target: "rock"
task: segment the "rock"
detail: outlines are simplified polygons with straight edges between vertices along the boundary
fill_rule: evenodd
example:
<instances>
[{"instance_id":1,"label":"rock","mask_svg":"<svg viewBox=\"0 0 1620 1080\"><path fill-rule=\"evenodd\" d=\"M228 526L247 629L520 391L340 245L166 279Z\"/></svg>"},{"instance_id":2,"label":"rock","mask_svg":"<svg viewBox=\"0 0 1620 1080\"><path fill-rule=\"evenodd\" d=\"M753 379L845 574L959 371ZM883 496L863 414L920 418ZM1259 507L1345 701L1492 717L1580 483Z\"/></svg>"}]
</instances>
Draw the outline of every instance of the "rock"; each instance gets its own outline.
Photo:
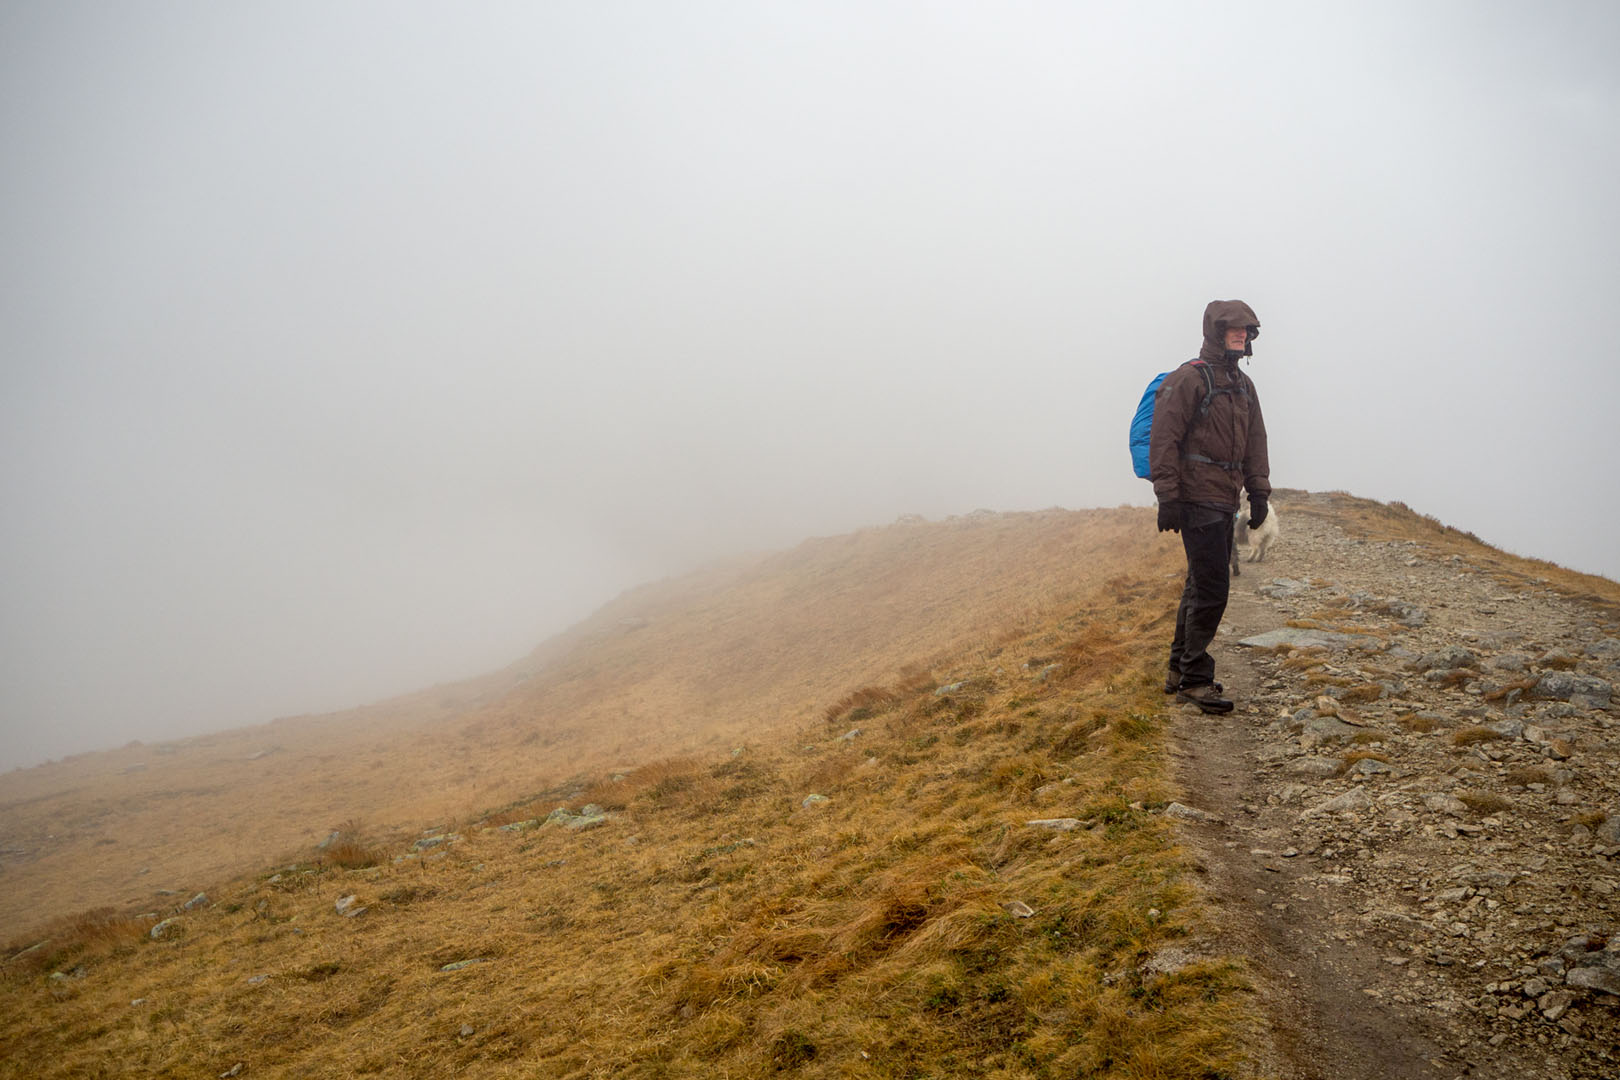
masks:
<instances>
[{"instance_id":1,"label":"rock","mask_svg":"<svg viewBox=\"0 0 1620 1080\"><path fill-rule=\"evenodd\" d=\"M1562 671L1568 671L1574 669L1578 664L1578 658L1563 649L1551 649L1542 655L1537 662L1540 667Z\"/></svg>"},{"instance_id":2,"label":"rock","mask_svg":"<svg viewBox=\"0 0 1620 1080\"><path fill-rule=\"evenodd\" d=\"M1564 671L1552 671L1543 674L1534 687L1528 692L1528 696L1535 699L1564 701L1581 708L1605 708L1609 705L1613 690L1612 684L1593 676L1582 675Z\"/></svg>"},{"instance_id":3,"label":"rock","mask_svg":"<svg viewBox=\"0 0 1620 1080\"><path fill-rule=\"evenodd\" d=\"M200 892L182 906L182 910L193 910L209 903L206 893Z\"/></svg>"},{"instance_id":4,"label":"rock","mask_svg":"<svg viewBox=\"0 0 1620 1080\"><path fill-rule=\"evenodd\" d=\"M1620 639L1610 637L1586 647L1586 654L1593 659L1602 659L1613 660L1620 659Z\"/></svg>"},{"instance_id":5,"label":"rock","mask_svg":"<svg viewBox=\"0 0 1620 1080\"><path fill-rule=\"evenodd\" d=\"M855 728L838 737L835 741L842 742L851 742L856 738L862 735L862 729Z\"/></svg>"},{"instance_id":6,"label":"rock","mask_svg":"<svg viewBox=\"0 0 1620 1080\"><path fill-rule=\"evenodd\" d=\"M1357 787L1303 812L1302 817L1310 817L1322 814L1349 812L1357 812L1369 809L1374 805L1372 799L1363 787Z\"/></svg>"},{"instance_id":7,"label":"rock","mask_svg":"<svg viewBox=\"0 0 1620 1080\"><path fill-rule=\"evenodd\" d=\"M1354 767L1354 771L1365 776L1394 773L1395 769L1387 763L1371 758L1359 760Z\"/></svg>"},{"instance_id":8,"label":"rock","mask_svg":"<svg viewBox=\"0 0 1620 1080\"><path fill-rule=\"evenodd\" d=\"M830 801L828 796L820 794L809 794L801 802L801 808L809 808Z\"/></svg>"},{"instance_id":9,"label":"rock","mask_svg":"<svg viewBox=\"0 0 1620 1080\"><path fill-rule=\"evenodd\" d=\"M1070 831L1082 825L1081 820L1076 818L1055 818L1053 819L1035 819L1026 821L1026 825L1033 827L1049 829L1059 831Z\"/></svg>"},{"instance_id":10,"label":"rock","mask_svg":"<svg viewBox=\"0 0 1620 1080\"><path fill-rule=\"evenodd\" d=\"M1298 628L1282 628L1239 640L1238 645L1259 648L1326 646L1332 648L1340 648L1369 639L1367 635L1350 634Z\"/></svg>"},{"instance_id":11,"label":"rock","mask_svg":"<svg viewBox=\"0 0 1620 1080\"><path fill-rule=\"evenodd\" d=\"M483 957L476 957L442 965L439 972L453 972L489 962L491 958Z\"/></svg>"},{"instance_id":12,"label":"rock","mask_svg":"<svg viewBox=\"0 0 1620 1080\"><path fill-rule=\"evenodd\" d=\"M174 918L163 920L152 926L149 932L149 937L154 940L161 939L179 930L179 920Z\"/></svg>"},{"instance_id":13,"label":"rock","mask_svg":"<svg viewBox=\"0 0 1620 1080\"><path fill-rule=\"evenodd\" d=\"M1620 972L1611 967L1597 966L1574 967L1565 973L1565 981L1567 985L1579 988L1594 990L1613 995L1620 996Z\"/></svg>"},{"instance_id":14,"label":"rock","mask_svg":"<svg viewBox=\"0 0 1620 1080\"><path fill-rule=\"evenodd\" d=\"M1506 738L1519 738L1524 732L1527 725L1517 720L1507 719L1486 723L1481 726Z\"/></svg>"},{"instance_id":15,"label":"rock","mask_svg":"<svg viewBox=\"0 0 1620 1080\"><path fill-rule=\"evenodd\" d=\"M498 827L499 831L515 832L524 831L538 827L542 824L540 819L528 819L523 821L509 823Z\"/></svg>"},{"instance_id":16,"label":"rock","mask_svg":"<svg viewBox=\"0 0 1620 1080\"><path fill-rule=\"evenodd\" d=\"M1283 578L1278 578L1266 585L1260 586L1256 591L1261 594L1276 599L1290 599L1309 591L1310 587L1307 583L1293 579Z\"/></svg>"},{"instance_id":17,"label":"rock","mask_svg":"<svg viewBox=\"0 0 1620 1080\"><path fill-rule=\"evenodd\" d=\"M1436 651L1424 654L1412 665L1413 670L1420 672L1466 668L1475 668L1478 664L1478 658L1469 649L1454 645Z\"/></svg>"},{"instance_id":18,"label":"rock","mask_svg":"<svg viewBox=\"0 0 1620 1080\"><path fill-rule=\"evenodd\" d=\"M1035 912L1030 906L1021 901L1014 900L1005 902L1000 906L1016 918L1031 918Z\"/></svg>"},{"instance_id":19,"label":"rock","mask_svg":"<svg viewBox=\"0 0 1620 1080\"><path fill-rule=\"evenodd\" d=\"M1522 653L1504 653L1489 658L1486 662L1486 666L1494 670L1509 673L1521 673L1528 670L1530 658Z\"/></svg>"},{"instance_id":20,"label":"rock","mask_svg":"<svg viewBox=\"0 0 1620 1080\"><path fill-rule=\"evenodd\" d=\"M1606 846L1620 845L1620 814L1611 813L1595 828L1594 835L1598 841Z\"/></svg>"},{"instance_id":21,"label":"rock","mask_svg":"<svg viewBox=\"0 0 1620 1080\"><path fill-rule=\"evenodd\" d=\"M1318 756L1309 756L1296 759L1288 763L1284 770L1288 775L1322 779L1330 778L1339 775L1343 764L1337 759Z\"/></svg>"},{"instance_id":22,"label":"rock","mask_svg":"<svg viewBox=\"0 0 1620 1080\"><path fill-rule=\"evenodd\" d=\"M336 901L334 906L337 913L348 918L356 917L366 912L367 908L359 904L358 897L352 894L343 897Z\"/></svg>"},{"instance_id":23,"label":"rock","mask_svg":"<svg viewBox=\"0 0 1620 1080\"><path fill-rule=\"evenodd\" d=\"M1537 1000L1537 1006L1547 1020L1555 1022L1562 1018L1574 1002L1576 996L1568 991L1560 990L1548 992Z\"/></svg>"},{"instance_id":24,"label":"rock","mask_svg":"<svg viewBox=\"0 0 1620 1080\"><path fill-rule=\"evenodd\" d=\"M548 826L556 824L574 831L582 831L598 827L609 819L609 815L597 804L586 804L577 814L572 812L565 806L559 806L548 815L543 824Z\"/></svg>"},{"instance_id":25,"label":"rock","mask_svg":"<svg viewBox=\"0 0 1620 1080\"><path fill-rule=\"evenodd\" d=\"M1178 802L1171 802L1164 808L1164 814L1170 817L1189 821L1211 823L1220 822L1219 818L1202 810L1187 806Z\"/></svg>"},{"instance_id":26,"label":"rock","mask_svg":"<svg viewBox=\"0 0 1620 1080\"><path fill-rule=\"evenodd\" d=\"M332 830L326 838L317 845L317 850L324 851L331 847L340 838L341 834L339 830Z\"/></svg>"},{"instance_id":27,"label":"rock","mask_svg":"<svg viewBox=\"0 0 1620 1080\"><path fill-rule=\"evenodd\" d=\"M1469 812L1466 804L1454 796L1443 793L1434 793L1423 796L1423 801L1426 807L1433 811L1459 817L1466 816Z\"/></svg>"},{"instance_id":28,"label":"rock","mask_svg":"<svg viewBox=\"0 0 1620 1080\"><path fill-rule=\"evenodd\" d=\"M442 844L446 842L447 837L442 835L419 838L413 845L413 849L419 851L427 850Z\"/></svg>"},{"instance_id":29,"label":"rock","mask_svg":"<svg viewBox=\"0 0 1620 1080\"><path fill-rule=\"evenodd\" d=\"M1303 734L1305 740L1314 745L1325 743L1343 741L1351 738L1357 733L1357 728L1344 722L1337 717L1325 715L1316 715L1305 723Z\"/></svg>"}]
</instances>

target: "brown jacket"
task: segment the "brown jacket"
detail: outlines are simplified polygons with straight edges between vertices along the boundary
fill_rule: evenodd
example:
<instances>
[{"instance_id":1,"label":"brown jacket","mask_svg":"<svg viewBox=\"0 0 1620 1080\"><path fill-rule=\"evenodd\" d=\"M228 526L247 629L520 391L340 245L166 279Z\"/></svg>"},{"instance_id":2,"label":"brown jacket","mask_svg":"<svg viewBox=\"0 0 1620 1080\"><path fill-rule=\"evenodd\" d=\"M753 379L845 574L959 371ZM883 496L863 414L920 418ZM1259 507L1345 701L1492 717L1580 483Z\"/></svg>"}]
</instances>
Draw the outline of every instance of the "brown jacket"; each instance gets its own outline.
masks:
<instances>
[{"instance_id":1,"label":"brown jacket","mask_svg":"<svg viewBox=\"0 0 1620 1080\"><path fill-rule=\"evenodd\" d=\"M1258 335L1259 323L1252 309L1240 301L1216 301L1207 306L1204 317L1204 341L1199 360L1187 362L1166 377L1156 394L1150 444L1150 475L1158 501L1192 502L1234 513L1239 507L1240 488L1247 488L1251 496L1269 497L1271 491L1266 433L1260 405L1252 380L1225 354L1224 337L1228 325L1249 327L1251 346L1243 354L1252 355L1252 339ZM1210 399L1207 415L1199 415L1208 389L1200 365L1208 372L1216 392Z\"/></svg>"}]
</instances>

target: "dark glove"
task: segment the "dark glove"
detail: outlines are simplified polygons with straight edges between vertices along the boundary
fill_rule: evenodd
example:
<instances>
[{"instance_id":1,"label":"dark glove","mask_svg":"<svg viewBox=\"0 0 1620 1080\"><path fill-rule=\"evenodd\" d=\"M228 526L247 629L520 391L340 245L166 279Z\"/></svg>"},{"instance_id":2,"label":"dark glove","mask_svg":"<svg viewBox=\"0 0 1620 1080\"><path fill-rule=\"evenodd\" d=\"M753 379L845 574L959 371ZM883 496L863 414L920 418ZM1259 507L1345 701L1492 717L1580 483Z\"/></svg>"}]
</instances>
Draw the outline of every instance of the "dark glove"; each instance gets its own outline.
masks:
<instances>
[{"instance_id":1,"label":"dark glove","mask_svg":"<svg viewBox=\"0 0 1620 1080\"><path fill-rule=\"evenodd\" d=\"M1248 524L1250 528L1258 528L1265 520L1269 511L1266 497L1250 496L1250 515Z\"/></svg>"},{"instance_id":2,"label":"dark glove","mask_svg":"<svg viewBox=\"0 0 1620 1080\"><path fill-rule=\"evenodd\" d=\"M1168 501L1159 503L1157 524L1159 532L1170 531L1180 533L1182 522L1182 503L1174 501Z\"/></svg>"}]
</instances>

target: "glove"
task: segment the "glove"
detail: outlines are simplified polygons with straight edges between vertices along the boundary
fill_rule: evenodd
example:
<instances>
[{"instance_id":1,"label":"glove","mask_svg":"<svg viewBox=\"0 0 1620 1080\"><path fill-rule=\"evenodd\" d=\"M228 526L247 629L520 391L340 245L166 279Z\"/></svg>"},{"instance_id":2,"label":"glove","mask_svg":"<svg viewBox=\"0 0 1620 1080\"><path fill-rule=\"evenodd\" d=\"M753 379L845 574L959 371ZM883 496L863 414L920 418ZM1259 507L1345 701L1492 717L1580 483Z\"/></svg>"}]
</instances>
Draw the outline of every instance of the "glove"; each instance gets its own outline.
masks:
<instances>
[{"instance_id":1,"label":"glove","mask_svg":"<svg viewBox=\"0 0 1620 1080\"><path fill-rule=\"evenodd\" d=\"M1180 533L1182 522L1182 506L1180 502L1174 501L1168 501L1159 503L1157 524L1159 532L1170 531Z\"/></svg>"},{"instance_id":2,"label":"glove","mask_svg":"<svg viewBox=\"0 0 1620 1080\"><path fill-rule=\"evenodd\" d=\"M1264 523L1269 511L1268 504L1266 497L1250 496L1250 507L1249 528L1257 528Z\"/></svg>"}]
</instances>

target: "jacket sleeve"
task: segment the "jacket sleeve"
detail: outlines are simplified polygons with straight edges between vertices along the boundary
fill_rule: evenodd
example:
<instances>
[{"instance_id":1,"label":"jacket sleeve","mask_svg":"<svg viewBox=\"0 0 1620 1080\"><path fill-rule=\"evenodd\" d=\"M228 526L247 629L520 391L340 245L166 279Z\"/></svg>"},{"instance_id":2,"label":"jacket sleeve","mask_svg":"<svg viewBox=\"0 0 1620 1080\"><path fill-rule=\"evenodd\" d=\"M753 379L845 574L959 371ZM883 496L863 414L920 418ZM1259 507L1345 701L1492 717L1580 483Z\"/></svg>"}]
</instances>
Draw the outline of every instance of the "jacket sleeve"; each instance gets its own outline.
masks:
<instances>
[{"instance_id":1,"label":"jacket sleeve","mask_svg":"<svg viewBox=\"0 0 1620 1080\"><path fill-rule=\"evenodd\" d=\"M1156 396L1150 439L1149 468L1156 498L1161 502L1180 501L1182 496L1184 462L1182 458L1183 444L1201 396L1202 380L1192 368L1184 364L1169 374L1161 384Z\"/></svg>"},{"instance_id":2,"label":"jacket sleeve","mask_svg":"<svg viewBox=\"0 0 1620 1080\"><path fill-rule=\"evenodd\" d=\"M1249 384L1250 414L1243 468L1244 484L1251 497L1258 496L1269 499L1272 490L1269 478L1269 458L1266 429L1257 393L1251 379Z\"/></svg>"}]
</instances>

